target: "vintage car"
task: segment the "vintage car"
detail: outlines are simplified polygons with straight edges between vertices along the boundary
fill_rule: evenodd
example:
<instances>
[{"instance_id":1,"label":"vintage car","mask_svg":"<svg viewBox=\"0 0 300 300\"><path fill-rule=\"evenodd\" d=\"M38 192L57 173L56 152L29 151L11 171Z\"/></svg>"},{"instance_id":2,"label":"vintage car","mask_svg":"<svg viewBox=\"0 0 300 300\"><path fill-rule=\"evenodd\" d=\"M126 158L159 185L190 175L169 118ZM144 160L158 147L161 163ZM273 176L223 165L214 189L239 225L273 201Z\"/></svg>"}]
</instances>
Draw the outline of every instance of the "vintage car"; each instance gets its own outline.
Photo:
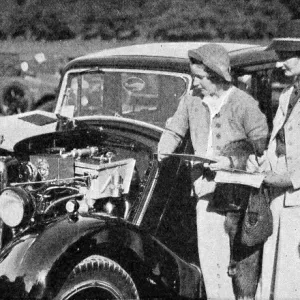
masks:
<instances>
[{"instance_id":1,"label":"vintage car","mask_svg":"<svg viewBox=\"0 0 300 300\"><path fill-rule=\"evenodd\" d=\"M173 115L181 98L191 91L191 81L187 51L198 47L205 43L193 42L182 42L180 43L157 43L129 46L104 50L74 59L65 67L59 91L55 112L69 117L95 115L115 115L148 122L156 125L163 126L168 118ZM236 84L252 93L256 98L261 97L261 104L265 110L269 105L269 121L277 105L278 93L286 83L286 80L281 72L274 69L275 52L265 52L263 46L248 44L220 43L229 51ZM273 91L266 91L273 93L272 100L267 100L263 94L259 95L257 90L265 90L264 84Z\"/></svg>"},{"instance_id":2,"label":"vintage car","mask_svg":"<svg viewBox=\"0 0 300 300\"><path fill-rule=\"evenodd\" d=\"M49 102L53 103L56 97L60 76L58 71L59 67L59 64L62 64L62 58L58 58L44 61L42 63L38 63L33 57L26 55L21 55L17 53L7 52L0 52L0 75L1 79L0 84L0 115L2 116L16 114L44 107Z\"/></svg>"},{"instance_id":3,"label":"vintage car","mask_svg":"<svg viewBox=\"0 0 300 300\"><path fill-rule=\"evenodd\" d=\"M55 299L59 300L92 299L205 299L205 291L198 259L195 210L196 200L191 194L190 162L172 156L161 164L156 159L157 145L167 119L171 117L180 99L187 93L191 92L192 78L189 72L189 62L185 53L188 47L195 47L199 43L177 44L171 43L154 48L150 45L152 56L147 51L147 47L140 47L140 57L134 52L126 57L114 55L101 58L93 55L74 60L66 67L60 90L56 112L34 111L2 118L1 122L0 157L0 216L2 220L0 260L0 299ZM275 67L277 59L275 53L265 51L261 46L228 44L232 61L235 83L254 95L258 100L271 125L273 111L278 99L278 83L285 84ZM99 97L96 106L82 97L84 88L92 92L92 84L97 85ZM193 153L188 134L177 153ZM166 48L171 54L166 58ZM101 60L101 68L96 65ZM159 109L165 110L159 115Z\"/></svg>"}]
</instances>

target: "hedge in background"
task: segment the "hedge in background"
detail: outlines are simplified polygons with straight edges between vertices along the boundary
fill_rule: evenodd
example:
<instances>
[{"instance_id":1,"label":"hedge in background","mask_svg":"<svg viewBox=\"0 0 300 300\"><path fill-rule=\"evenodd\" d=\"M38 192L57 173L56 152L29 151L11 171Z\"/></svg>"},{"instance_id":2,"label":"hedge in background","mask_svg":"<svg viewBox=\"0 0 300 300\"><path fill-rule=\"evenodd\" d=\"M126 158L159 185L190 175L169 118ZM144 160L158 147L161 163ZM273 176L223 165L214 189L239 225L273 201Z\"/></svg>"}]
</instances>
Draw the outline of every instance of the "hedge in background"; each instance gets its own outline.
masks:
<instances>
[{"instance_id":1,"label":"hedge in background","mask_svg":"<svg viewBox=\"0 0 300 300\"><path fill-rule=\"evenodd\" d=\"M275 34L279 22L300 16L299 0L153 0L45 0L0 0L0 39L7 39L21 38L28 40L41 40L50 41L72 39L87 39L100 38L104 40L128 40L140 37L157 40L170 40L227 39L269 39Z\"/></svg>"}]
</instances>

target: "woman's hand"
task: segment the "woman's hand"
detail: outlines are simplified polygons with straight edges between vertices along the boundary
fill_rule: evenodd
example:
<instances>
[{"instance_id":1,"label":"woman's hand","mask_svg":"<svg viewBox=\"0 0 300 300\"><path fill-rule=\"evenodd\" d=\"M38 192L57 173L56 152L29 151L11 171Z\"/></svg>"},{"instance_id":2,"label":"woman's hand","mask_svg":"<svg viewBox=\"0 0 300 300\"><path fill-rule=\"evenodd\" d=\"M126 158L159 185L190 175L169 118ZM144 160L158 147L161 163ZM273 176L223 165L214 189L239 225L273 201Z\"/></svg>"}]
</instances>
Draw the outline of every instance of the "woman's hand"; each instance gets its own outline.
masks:
<instances>
[{"instance_id":1,"label":"woman's hand","mask_svg":"<svg viewBox=\"0 0 300 300\"><path fill-rule=\"evenodd\" d=\"M217 162L213 163L206 163L205 162L204 167L208 168L212 170L227 169L232 167L232 162L230 158L229 157L221 156L217 156L212 158Z\"/></svg>"},{"instance_id":2,"label":"woman's hand","mask_svg":"<svg viewBox=\"0 0 300 300\"><path fill-rule=\"evenodd\" d=\"M264 183L267 185L275 187L279 187L284 188L293 186L292 185L292 183L290 177L288 173L281 174L277 174L273 172L267 172L265 177L264 179Z\"/></svg>"}]
</instances>

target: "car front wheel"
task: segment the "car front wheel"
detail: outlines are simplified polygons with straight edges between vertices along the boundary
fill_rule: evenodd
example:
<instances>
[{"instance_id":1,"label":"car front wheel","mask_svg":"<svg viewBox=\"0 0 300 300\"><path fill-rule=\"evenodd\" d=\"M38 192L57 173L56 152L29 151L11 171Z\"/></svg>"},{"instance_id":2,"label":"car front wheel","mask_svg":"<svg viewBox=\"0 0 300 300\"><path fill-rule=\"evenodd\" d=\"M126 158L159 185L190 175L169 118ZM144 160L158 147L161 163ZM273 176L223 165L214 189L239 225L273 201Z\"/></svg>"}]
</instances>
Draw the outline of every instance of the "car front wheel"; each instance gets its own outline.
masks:
<instances>
[{"instance_id":1,"label":"car front wheel","mask_svg":"<svg viewBox=\"0 0 300 300\"><path fill-rule=\"evenodd\" d=\"M102 256L94 255L85 259L76 266L71 273L58 294L55 298L55 300L65 300L110 299L139 299L138 291L133 281L127 272L118 264L112 260Z\"/></svg>"}]
</instances>

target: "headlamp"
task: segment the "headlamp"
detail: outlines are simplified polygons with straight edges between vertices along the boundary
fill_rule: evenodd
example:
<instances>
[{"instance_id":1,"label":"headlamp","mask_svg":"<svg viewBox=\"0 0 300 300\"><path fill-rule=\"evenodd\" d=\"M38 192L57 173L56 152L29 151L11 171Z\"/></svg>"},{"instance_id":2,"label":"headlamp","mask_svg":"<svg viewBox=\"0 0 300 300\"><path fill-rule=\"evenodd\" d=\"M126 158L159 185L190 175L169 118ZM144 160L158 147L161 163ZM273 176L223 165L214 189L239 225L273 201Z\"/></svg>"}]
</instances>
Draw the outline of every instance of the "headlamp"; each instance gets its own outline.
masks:
<instances>
[{"instance_id":1,"label":"headlamp","mask_svg":"<svg viewBox=\"0 0 300 300\"><path fill-rule=\"evenodd\" d=\"M33 204L31 199L28 193L23 189L19 187L11 187L3 190L0 195L0 217L7 226L12 227L16 227L21 225L25 225L29 221L32 216L33 212Z\"/></svg>"}]
</instances>

